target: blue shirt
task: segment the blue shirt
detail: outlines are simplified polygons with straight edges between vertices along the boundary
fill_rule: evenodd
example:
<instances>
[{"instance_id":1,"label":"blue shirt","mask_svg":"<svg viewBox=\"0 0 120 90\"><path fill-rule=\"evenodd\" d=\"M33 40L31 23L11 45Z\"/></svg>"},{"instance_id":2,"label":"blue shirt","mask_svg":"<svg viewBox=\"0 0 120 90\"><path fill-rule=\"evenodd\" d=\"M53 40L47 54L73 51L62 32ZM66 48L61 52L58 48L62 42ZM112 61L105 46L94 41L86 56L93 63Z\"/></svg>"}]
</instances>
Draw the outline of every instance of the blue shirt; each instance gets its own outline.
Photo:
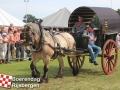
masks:
<instances>
[{"instance_id":1,"label":"blue shirt","mask_svg":"<svg viewBox=\"0 0 120 90\"><path fill-rule=\"evenodd\" d=\"M93 45L94 43L94 41L93 41L89 39L89 40L88 44ZM93 33L89 33L90 36L94 38L95 37Z\"/></svg>"}]
</instances>

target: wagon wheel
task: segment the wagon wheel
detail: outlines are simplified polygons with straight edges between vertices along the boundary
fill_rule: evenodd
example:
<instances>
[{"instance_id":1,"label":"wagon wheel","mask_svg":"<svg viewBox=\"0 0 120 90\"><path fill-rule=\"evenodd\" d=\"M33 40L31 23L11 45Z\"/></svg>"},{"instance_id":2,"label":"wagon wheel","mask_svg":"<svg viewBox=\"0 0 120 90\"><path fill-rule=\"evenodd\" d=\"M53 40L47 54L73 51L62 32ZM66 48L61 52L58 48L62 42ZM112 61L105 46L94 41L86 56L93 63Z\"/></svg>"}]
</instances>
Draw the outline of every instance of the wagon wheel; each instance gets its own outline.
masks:
<instances>
[{"instance_id":1,"label":"wagon wheel","mask_svg":"<svg viewBox=\"0 0 120 90\"><path fill-rule=\"evenodd\" d=\"M79 69L82 67L85 59L85 55L79 55L81 56L76 56L77 62L78 63L76 63ZM68 56L67 59L68 57L68 62L70 67L73 69L73 62L71 58L71 57Z\"/></svg>"},{"instance_id":2,"label":"wagon wheel","mask_svg":"<svg viewBox=\"0 0 120 90\"><path fill-rule=\"evenodd\" d=\"M113 73L116 67L116 66L118 59L118 52L116 44L117 43L113 40L107 40L105 44L104 45L102 53L101 62L104 73L108 75L109 74Z\"/></svg>"}]
</instances>

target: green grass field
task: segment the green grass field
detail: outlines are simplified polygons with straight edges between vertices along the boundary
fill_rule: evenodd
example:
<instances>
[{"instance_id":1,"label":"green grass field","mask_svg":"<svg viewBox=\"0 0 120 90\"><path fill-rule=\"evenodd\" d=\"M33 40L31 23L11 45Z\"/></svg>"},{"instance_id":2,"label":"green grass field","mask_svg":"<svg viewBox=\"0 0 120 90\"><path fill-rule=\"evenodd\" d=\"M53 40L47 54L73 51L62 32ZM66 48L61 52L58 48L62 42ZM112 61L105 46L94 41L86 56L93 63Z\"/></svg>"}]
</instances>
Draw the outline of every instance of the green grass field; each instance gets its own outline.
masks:
<instances>
[{"instance_id":1,"label":"green grass field","mask_svg":"<svg viewBox=\"0 0 120 90\"><path fill-rule=\"evenodd\" d=\"M118 61L116 69L111 75L105 75L102 69L101 62L101 58L99 57L97 57L97 60L99 64L98 66L94 66L93 64L89 63L88 58L87 56L84 63L84 64L79 73L78 76L72 76L72 70L69 66L66 57L64 59L64 77L62 78L56 79L54 78L56 75L58 71L58 61L56 60L50 62L49 75L49 83L44 83L39 85L41 86L38 88L32 88L34 89L26 88L18 88L20 89L14 88L9 89L12 90L120 90L120 64L119 60L120 58L119 56ZM26 61L16 62L14 60L12 64L0 64L0 74L4 74L13 76L19 78L31 78L31 71L29 67L31 62L32 61ZM38 71L40 71L42 77L43 73L43 64L42 60L37 63L37 67ZM0 90L6 90L6 89L1 87ZM31 83L38 84L37 82L33 82ZM21 82L19 83L23 83L25 82Z\"/></svg>"}]
</instances>

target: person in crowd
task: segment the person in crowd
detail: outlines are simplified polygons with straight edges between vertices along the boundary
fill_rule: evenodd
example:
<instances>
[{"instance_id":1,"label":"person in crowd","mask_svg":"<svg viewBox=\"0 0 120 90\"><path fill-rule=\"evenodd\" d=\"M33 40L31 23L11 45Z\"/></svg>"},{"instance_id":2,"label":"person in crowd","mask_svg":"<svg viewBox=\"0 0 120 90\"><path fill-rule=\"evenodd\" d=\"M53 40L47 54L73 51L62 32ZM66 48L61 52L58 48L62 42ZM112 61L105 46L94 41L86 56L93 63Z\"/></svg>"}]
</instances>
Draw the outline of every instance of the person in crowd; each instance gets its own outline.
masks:
<instances>
[{"instance_id":1,"label":"person in crowd","mask_svg":"<svg viewBox=\"0 0 120 90\"><path fill-rule=\"evenodd\" d=\"M78 17L78 22L76 22L74 26L72 28L72 33L75 33L76 36L82 36L83 33L86 28L86 26L84 22L83 23L83 18L79 16Z\"/></svg>"},{"instance_id":2,"label":"person in crowd","mask_svg":"<svg viewBox=\"0 0 120 90\"><path fill-rule=\"evenodd\" d=\"M23 43L23 40L20 39L21 30L18 29L17 36L18 36L18 40L17 40L15 45L16 47L16 57L18 62L19 60L20 57L20 60L21 62L24 58L24 47L22 43ZM19 57L19 55L19 51L21 54Z\"/></svg>"},{"instance_id":3,"label":"person in crowd","mask_svg":"<svg viewBox=\"0 0 120 90\"><path fill-rule=\"evenodd\" d=\"M10 62L11 64L10 59L11 55L12 57L13 58L14 58L15 48L15 43L13 43L11 39L12 39L14 31L15 31L15 28L12 28L10 31L8 27L9 32L7 32L8 36L8 40L7 49L6 60L5 64L6 63Z\"/></svg>"},{"instance_id":4,"label":"person in crowd","mask_svg":"<svg viewBox=\"0 0 120 90\"><path fill-rule=\"evenodd\" d=\"M1 27L0 25L0 40L2 38Z\"/></svg>"},{"instance_id":5,"label":"person in crowd","mask_svg":"<svg viewBox=\"0 0 120 90\"><path fill-rule=\"evenodd\" d=\"M1 33L0 36L0 64L2 64L3 58L3 51L2 53L3 49L3 43Z\"/></svg>"},{"instance_id":6,"label":"person in crowd","mask_svg":"<svg viewBox=\"0 0 120 90\"><path fill-rule=\"evenodd\" d=\"M94 32L94 28L91 23L85 31L84 31L82 36L85 37L83 36L88 37L89 37L88 47L88 51L89 51L91 57L90 62L90 63L94 63L94 65L98 65L97 61L96 63L96 58L101 50L101 48L100 47L95 45L95 41L97 40L97 37L95 37Z\"/></svg>"},{"instance_id":7,"label":"person in crowd","mask_svg":"<svg viewBox=\"0 0 120 90\"><path fill-rule=\"evenodd\" d=\"M0 58L0 63L4 63L5 58L7 50L7 44L8 42L7 33L3 33L2 36L2 38L0 40L0 56L1 60Z\"/></svg>"},{"instance_id":8,"label":"person in crowd","mask_svg":"<svg viewBox=\"0 0 120 90\"><path fill-rule=\"evenodd\" d=\"M3 53L4 51L4 60L7 52L7 50L8 38L7 32L6 34L5 31L2 35L2 37L3 41L2 39L4 46L3 51L4 49ZM3 62L4 64L4 61Z\"/></svg>"},{"instance_id":9,"label":"person in crowd","mask_svg":"<svg viewBox=\"0 0 120 90\"><path fill-rule=\"evenodd\" d=\"M56 28L55 32L59 32L59 30L60 29Z\"/></svg>"},{"instance_id":10,"label":"person in crowd","mask_svg":"<svg viewBox=\"0 0 120 90\"><path fill-rule=\"evenodd\" d=\"M13 32L14 28L14 25L11 23L8 29L8 33L9 33Z\"/></svg>"},{"instance_id":11,"label":"person in crowd","mask_svg":"<svg viewBox=\"0 0 120 90\"><path fill-rule=\"evenodd\" d=\"M53 37L54 33L52 28L51 27L49 30L50 35L52 35Z\"/></svg>"},{"instance_id":12,"label":"person in crowd","mask_svg":"<svg viewBox=\"0 0 120 90\"><path fill-rule=\"evenodd\" d=\"M6 27L2 26L1 25L0 32L1 36L4 32L4 28Z\"/></svg>"},{"instance_id":13,"label":"person in crowd","mask_svg":"<svg viewBox=\"0 0 120 90\"><path fill-rule=\"evenodd\" d=\"M118 49L120 49L120 33L118 33L116 37L116 44Z\"/></svg>"},{"instance_id":14,"label":"person in crowd","mask_svg":"<svg viewBox=\"0 0 120 90\"><path fill-rule=\"evenodd\" d=\"M10 49L12 58L14 58L16 48L15 47L15 43L19 40L18 35L16 30L12 32L9 34L9 40L8 40L10 44Z\"/></svg>"}]
</instances>

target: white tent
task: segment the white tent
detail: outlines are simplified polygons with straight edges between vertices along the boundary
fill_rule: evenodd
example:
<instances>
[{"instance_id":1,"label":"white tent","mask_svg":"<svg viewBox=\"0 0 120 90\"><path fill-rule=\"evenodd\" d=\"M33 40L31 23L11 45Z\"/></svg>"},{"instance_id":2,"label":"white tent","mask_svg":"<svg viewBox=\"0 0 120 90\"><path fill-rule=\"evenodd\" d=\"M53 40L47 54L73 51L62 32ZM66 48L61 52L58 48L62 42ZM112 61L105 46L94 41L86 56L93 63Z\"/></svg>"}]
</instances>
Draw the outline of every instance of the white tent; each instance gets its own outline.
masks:
<instances>
[{"instance_id":1,"label":"white tent","mask_svg":"<svg viewBox=\"0 0 120 90\"><path fill-rule=\"evenodd\" d=\"M12 22L14 25L15 26L21 26L25 25L25 23L18 19L12 16L0 8L0 25L9 26Z\"/></svg>"},{"instance_id":2,"label":"white tent","mask_svg":"<svg viewBox=\"0 0 120 90\"><path fill-rule=\"evenodd\" d=\"M67 8L62 8L64 9L61 9L58 11L44 18L43 17L43 21L42 25L45 27L54 27L67 28L68 26L68 20L71 13L70 12Z\"/></svg>"}]
</instances>

